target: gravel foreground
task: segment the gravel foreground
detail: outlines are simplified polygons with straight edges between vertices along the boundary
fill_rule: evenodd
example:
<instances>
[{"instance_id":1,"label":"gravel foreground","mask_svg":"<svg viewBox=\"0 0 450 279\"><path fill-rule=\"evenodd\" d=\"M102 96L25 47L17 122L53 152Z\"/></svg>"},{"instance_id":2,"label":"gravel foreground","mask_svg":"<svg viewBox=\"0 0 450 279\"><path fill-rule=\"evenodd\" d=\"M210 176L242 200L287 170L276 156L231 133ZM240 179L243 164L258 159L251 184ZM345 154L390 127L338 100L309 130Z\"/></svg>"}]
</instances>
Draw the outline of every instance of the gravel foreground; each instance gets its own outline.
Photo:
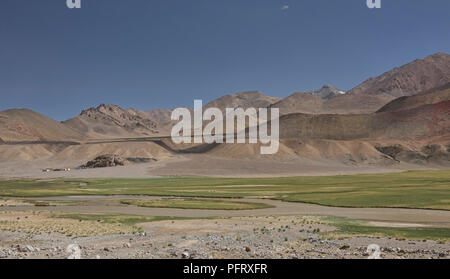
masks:
<instances>
[{"instance_id":1,"label":"gravel foreground","mask_svg":"<svg viewBox=\"0 0 450 279\"><path fill-rule=\"evenodd\" d=\"M70 258L93 259L236 259L342 259L376 258L397 259L419 258L424 259L450 259L450 243L432 241L399 239L379 237L345 236L333 233L336 229L331 225L320 222L316 216L293 216L269 217L240 217L220 219L183 220L151 222L140 224L140 232L129 233L121 230L119 235L99 230L106 235L95 235L84 237L67 236L68 232L57 233L46 231L37 226L33 228L17 227L10 229L3 227L0 231L0 259L63 259ZM81 228L89 222L80 222Z\"/></svg>"}]
</instances>

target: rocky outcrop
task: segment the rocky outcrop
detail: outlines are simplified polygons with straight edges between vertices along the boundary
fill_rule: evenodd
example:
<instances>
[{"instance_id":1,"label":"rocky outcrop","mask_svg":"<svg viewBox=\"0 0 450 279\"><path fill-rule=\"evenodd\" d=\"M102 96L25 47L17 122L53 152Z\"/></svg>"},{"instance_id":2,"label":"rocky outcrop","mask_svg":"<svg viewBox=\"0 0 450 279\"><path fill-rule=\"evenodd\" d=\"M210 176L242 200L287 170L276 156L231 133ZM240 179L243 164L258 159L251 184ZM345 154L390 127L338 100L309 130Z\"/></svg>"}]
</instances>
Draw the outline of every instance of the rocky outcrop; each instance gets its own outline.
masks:
<instances>
[{"instance_id":1,"label":"rocky outcrop","mask_svg":"<svg viewBox=\"0 0 450 279\"><path fill-rule=\"evenodd\" d=\"M137 158L139 157L131 158L121 158L123 157L116 155L109 154L105 155L101 155L81 166L80 167L81 169L96 168L112 167L128 165L129 164L133 164L146 163L156 161L156 159L152 158Z\"/></svg>"},{"instance_id":2,"label":"rocky outcrop","mask_svg":"<svg viewBox=\"0 0 450 279\"><path fill-rule=\"evenodd\" d=\"M127 160L116 155L102 155L88 162L84 165L83 165L79 167L83 169L90 168L101 168L108 167L123 166L127 164L128 162Z\"/></svg>"},{"instance_id":3,"label":"rocky outcrop","mask_svg":"<svg viewBox=\"0 0 450 279\"><path fill-rule=\"evenodd\" d=\"M390 157L399 162L404 162L417 164L422 165L429 163L441 165L450 165L450 155L449 150L442 146L438 145L428 145L424 146L419 150L412 150L401 145L397 144L398 145L376 146L376 149L380 152Z\"/></svg>"},{"instance_id":4,"label":"rocky outcrop","mask_svg":"<svg viewBox=\"0 0 450 279\"><path fill-rule=\"evenodd\" d=\"M91 138L116 137L126 137L149 136L159 135L161 130L157 123L149 118L144 112L132 109L123 109L119 106L102 104L95 108L90 108L82 111L80 115L76 117L63 122L65 126L69 127L74 130L78 131Z\"/></svg>"}]
</instances>

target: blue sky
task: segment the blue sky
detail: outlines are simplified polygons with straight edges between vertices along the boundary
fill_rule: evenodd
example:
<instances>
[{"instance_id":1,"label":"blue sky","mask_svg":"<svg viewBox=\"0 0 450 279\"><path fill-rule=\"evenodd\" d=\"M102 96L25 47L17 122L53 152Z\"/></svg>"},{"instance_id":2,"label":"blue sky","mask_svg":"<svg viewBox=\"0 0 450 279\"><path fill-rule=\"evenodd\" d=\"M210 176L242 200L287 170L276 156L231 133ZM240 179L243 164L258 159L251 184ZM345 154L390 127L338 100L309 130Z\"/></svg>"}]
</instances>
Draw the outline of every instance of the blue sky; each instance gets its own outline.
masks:
<instances>
[{"instance_id":1,"label":"blue sky","mask_svg":"<svg viewBox=\"0 0 450 279\"><path fill-rule=\"evenodd\" d=\"M71 10L66 7L65 0L1 0L0 8L0 110L11 108L29 108L61 121L74 116L83 109L105 103L145 110L193 105L193 100L199 98L207 102L223 95L250 90L258 90L268 95L284 97L296 92L320 88L324 84L331 84L346 91L372 76L376 76L392 68L439 51L450 53L450 0L382 0L382 9L369 10L366 6L366 0L99 0L82 0L82 9Z\"/></svg>"}]
</instances>

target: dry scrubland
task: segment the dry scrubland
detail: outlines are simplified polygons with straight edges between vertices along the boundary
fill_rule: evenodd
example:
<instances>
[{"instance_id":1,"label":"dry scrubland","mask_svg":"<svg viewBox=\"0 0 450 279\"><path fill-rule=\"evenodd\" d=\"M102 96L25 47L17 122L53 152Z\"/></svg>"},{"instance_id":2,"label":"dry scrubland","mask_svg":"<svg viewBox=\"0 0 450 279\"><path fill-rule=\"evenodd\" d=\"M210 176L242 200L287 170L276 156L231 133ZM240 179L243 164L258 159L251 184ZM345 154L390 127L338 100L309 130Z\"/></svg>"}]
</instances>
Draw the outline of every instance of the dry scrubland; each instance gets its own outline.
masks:
<instances>
[{"instance_id":1,"label":"dry scrubland","mask_svg":"<svg viewBox=\"0 0 450 279\"><path fill-rule=\"evenodd\" d=\"M153 221L127 216L73 215L59 216L50 216L46 213L18 214L19 220L8 213L0 214L1 220L10 219L16 226L4 226L5 221L1 221L0 237L2 241L0 245L0 258L65 258L70 255L64 248L70 244L77 243L81 248L81 258L201 258L205 259L218 258L367 258L371 254L366 250L369 244L380 244L382 258L449 258L450 246L447 241L450 235L446 232L447 239L420 236L414 229L397 228L379 228L380 233L367 230L364 223L343 219L333 219L315 216L286 216L244 217L209 219Z\"/></svg>"}]
</instances>

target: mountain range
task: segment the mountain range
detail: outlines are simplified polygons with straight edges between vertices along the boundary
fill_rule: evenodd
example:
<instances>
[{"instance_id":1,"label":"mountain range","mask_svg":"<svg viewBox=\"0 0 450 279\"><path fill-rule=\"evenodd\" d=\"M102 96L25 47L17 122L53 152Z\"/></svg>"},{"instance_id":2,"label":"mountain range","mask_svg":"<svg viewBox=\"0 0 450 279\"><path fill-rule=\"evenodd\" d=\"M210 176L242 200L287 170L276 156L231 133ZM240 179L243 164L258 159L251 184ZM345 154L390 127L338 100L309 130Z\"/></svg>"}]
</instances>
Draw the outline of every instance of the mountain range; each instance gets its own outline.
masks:
<instances>
[{"instance_id":1,"label":"mountain range","mask_svg":"<svg viewBox=\"0 0 450 279\"><path fill-rule=\"evenodd\" d=\"M376 157L378 161L398 160L384 148L395 146L407 154L402 157L417 162L429 162L431 157L436 156L434 162L449 164L450 129L450 55L445 53L437 53L423 59L419 59L400 67L395 68L377 77L370 78L347 92L328 85L314 91L295 93L285 98L267 96L257 91L251 91L223 96L205 105L205 108L216 107L220 109L231 108L267 107L280 109L281 148L278 157L295 156L314 158L338 158L349 162L370 161ZM170 129L174 123L170 118L171 110L164 109L147 111L124 109L116 105L102 105L84 110L77 116L62 122L56 121L32 111L24 109L14 109L0 112L0 160L6 160L14 154L17 159L30 160L43 157L65 159L75 156L80 159L88 159L103 153L125 153L130 156L143 157L158 154L163 157L182 151L183 147L176 147L166 138L158 144L153 142L123 143L108 142L109 140L163 137L170 135ZM218 156L246 156L254 148L247 145L229 146L218 145L210 148L194 150ZM83 144L90 141L98 141L98 145L104 147L95 149L92 144L83 148ZM433 146L434 154L428 154L424 151L427 146ZM32 143L36 146L25 146Z\"/></svg>"}]
</instances>

